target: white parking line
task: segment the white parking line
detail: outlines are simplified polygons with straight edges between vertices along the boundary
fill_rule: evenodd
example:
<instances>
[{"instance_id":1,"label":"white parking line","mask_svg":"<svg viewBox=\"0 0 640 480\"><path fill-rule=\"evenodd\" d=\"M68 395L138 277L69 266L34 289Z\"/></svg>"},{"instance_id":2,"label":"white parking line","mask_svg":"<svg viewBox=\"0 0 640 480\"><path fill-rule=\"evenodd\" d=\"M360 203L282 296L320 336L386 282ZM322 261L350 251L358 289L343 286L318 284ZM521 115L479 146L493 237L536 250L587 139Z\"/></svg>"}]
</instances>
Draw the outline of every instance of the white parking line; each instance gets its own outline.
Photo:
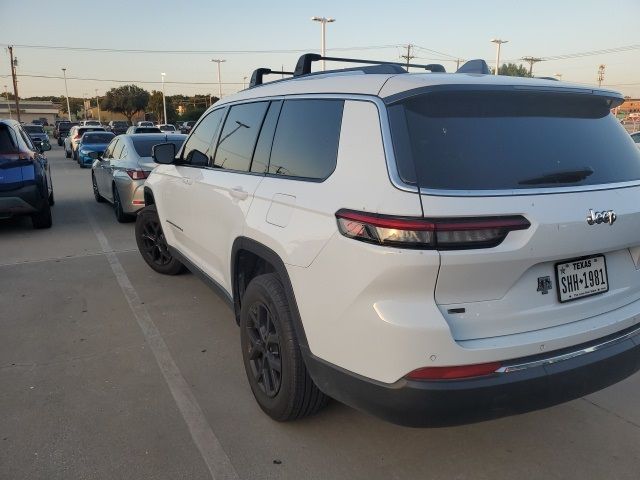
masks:
<instances>
[{"instance_id":1,"label":"white parking line","mask_svg":"<svg viewBox=\"0 0 640 480\"><path fill-rule=\"evenodd\" d=\"M177 406L187 425L193 440L201 454L214 480L235 480L239 479L238 475L206 419L203 412L196 399L173 359L167 346L146 308L141 302L139 296L128 277L102 230L86 207L84 209L92 228L134 316L152 352L170 390Z\"/></svg>"}]
</instances>

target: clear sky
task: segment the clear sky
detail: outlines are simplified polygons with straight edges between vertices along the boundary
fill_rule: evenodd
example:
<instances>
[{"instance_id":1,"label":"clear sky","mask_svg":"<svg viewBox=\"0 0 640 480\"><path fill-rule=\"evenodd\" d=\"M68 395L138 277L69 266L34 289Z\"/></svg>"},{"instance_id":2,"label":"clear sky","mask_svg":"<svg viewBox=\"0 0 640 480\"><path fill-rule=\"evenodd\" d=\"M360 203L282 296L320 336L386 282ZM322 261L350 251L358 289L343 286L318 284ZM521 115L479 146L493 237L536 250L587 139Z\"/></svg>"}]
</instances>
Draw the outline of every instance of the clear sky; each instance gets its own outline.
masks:
<instances>
[{"instance_id":1,"label":"clear sky","mask_svg":"<svg viewBox=\"0 0 640 480\"><path fill-rule=\"evenodd\" d=\"M455 69L454 58L485 58L490 65L495 64L495 46L488 40L497 37L510 41L502 49L501 61L516 60L524 56L546 57L635 45L639 47L631 51L543 62L534 65L534 75L562 74L562 80L595 84L598 64L606 64L604 85L635 97L640 94L640 0L539 0L532 2L499 0L347 1L295 1L273 0L265 1L141 0L77 1L50 2L30 0L0 0L0 44L64 46L123 49L236 51L241 50L319 50L321 25L309 19L313 15L337 18L327 29L327 50L332 55L392 60L402 53L396 45L411 43L417 45L415 62L428 63L440 59L449 72ZM209 86L166 84L166 94L218 93L216 67L211 58L224 58L222 81L236 83L223 85L223 95L241 89L244 77L257 67L293 69L299 53L228 53L200 54L83 52L14 47L19 61L18 74L60 76L63 65L69 77L135 81L148 90L160 88L161 72L166 72L166 82L210 82ZM25 77L19 79L20 97L64 94L63 80L54 78ZM70 96L93 95L96 88L101 94L120 83L111 81L69 79ZM6 84L11 92L10 69L7 50L3 46L0 64L0 88ZM337 47L384 47L364 50L331 51ZM423 49L431 49L448 55L436 54Z\"/></svg>"}]
</instances>

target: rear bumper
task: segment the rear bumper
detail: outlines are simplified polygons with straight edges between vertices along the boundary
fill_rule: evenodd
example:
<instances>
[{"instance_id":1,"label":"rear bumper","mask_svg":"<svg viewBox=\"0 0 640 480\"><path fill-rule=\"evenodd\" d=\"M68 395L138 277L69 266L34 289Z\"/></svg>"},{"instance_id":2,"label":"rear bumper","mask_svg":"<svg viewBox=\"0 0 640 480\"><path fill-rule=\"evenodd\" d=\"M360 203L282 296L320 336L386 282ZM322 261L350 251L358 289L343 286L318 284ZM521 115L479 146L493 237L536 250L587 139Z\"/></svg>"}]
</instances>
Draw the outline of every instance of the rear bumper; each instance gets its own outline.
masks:
<instances>
[{"instance_id":1,"label":"rear bumper","mask_svg":"<svg viewBox=\"0 0 640 480\"><path fill-rule=\"evenodd\" d=\"M34 213L40 210L43 206L44 201L41 195L40 191L36 185L29 185L12 191L0 192L0 217L5 217L17 215L22 215Z\"/></svg>"},{"instance_id":2,"label":"rear bumper","mask_svg":"<svg viewBox=\"0 0 640 480\"><path fill-rule=\"evenodd\" d=\"M509 361L512 370L487 376L461 380L413 381L402 379L392 384L380 383L338 368L315 357L303 348L306 365L313 380L323 392L350 406L398 424L417 427L437 427L471 423L541 409L581 397L616 383L640 370L640 330L637 325L609 337L544 356L538 356Z\"/></svg>"}]
</instances>

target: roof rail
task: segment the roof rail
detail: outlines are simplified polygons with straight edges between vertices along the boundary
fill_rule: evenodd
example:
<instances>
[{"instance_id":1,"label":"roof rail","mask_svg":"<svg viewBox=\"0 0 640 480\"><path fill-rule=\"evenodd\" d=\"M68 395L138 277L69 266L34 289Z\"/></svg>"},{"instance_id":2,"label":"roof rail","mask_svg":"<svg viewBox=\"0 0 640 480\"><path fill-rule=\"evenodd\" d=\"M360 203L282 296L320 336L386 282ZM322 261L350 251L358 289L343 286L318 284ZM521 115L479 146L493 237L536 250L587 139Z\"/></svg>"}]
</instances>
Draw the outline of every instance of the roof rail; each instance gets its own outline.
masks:
<instances>
[{"instance_id":1,"label":"roof rail","mask_svg":"<svg viewBox=\"0 0 640 480\"><path fill-rule=\"evenodd\" d=\"M385 61L358 59L321 56L320 54L308 53L299 57L293 76L295 77L310 74L311 72L311 66L313 62L324 60L348 63L356 63L374 65L395 65L401 67L409 67L425 69L435 73L436 72L445 72L445 68L439 64L430 64L424 65Z\"/></svg>"},{"instance_id":2,"label":"roof rail","mask_svg":"<svg viewBox=\"0 0 640 480\"><path fill-rule=\"evenodd\" d=\"M259 85L263 84L263 76L266 75L271 74L294 75L294 72L280 71L274 71L268 68L259 68L254 70L251 77L249 88Z\"/></svg>"},{"instance_id":3,"label":"roof rail","mask_svg":"<svg viewBox=\"0 0 640 480\"><path fill-rule=\"evenodd\" d=\"M483 59L474 59L466 62L460 67L457 69L456 73L464 73L485 74L489 74L491 73L487 64Z\"/></svg>"}]
</instances>

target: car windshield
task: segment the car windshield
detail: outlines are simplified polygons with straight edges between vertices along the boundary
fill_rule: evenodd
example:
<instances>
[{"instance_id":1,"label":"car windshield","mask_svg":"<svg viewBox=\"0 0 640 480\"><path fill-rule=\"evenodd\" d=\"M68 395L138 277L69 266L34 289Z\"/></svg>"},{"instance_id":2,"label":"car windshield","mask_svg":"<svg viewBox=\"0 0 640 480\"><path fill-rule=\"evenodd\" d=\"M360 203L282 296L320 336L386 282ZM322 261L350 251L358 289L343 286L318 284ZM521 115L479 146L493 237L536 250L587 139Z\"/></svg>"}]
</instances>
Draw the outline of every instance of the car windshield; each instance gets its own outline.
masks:
<instances>
[{"instance_id":1,"label":"car windshield","mask_svg":"<svg viewBox=\"0 0 640 480\"><path fill-rule=\"evenodd\" d=\"M44 133L44 130L42 126L34 125L26 125L22 128L28 133Z\"/></svg>"},{"instance_id":2,"label":"car windshield","mask_svg":"<svg viewBox=\"0 0 640 480\"><path fill-rule=\"evenodd\" d=\"M133 144L137 154L141 157L151 157L152 147L155 145L162 143L167 143L167 140L160 138L147 138L139 137L137 138L133 138ZM183 138L178 140L168 140L169 143L173 143L176 148L176 153L180 148L184 142Z\"/></svg>"},{"instance_id":3,"label":"car windshield","mask_svg":"<svg viewBox=\"0 0 640 480\"><path fill-rule=\"evenodd\" d=\"M175 127L172 125L162 125L158 128L163 131L175 131Z\"/></svg>"},{"instance_id":4,"label":"car windshield","mask_svg":"<svg viewBox=\"0 0 640 480\"><path fill-rule=\"evenodd\" d=\"M113 133L106 132L104 133L86 133L82 138L82 144L105 144L110 142L114 137Z\"/></svg>"},{"instance_id":5,"label":"car windshield","mask_svg":"<svg viewBox=\"0 0 640 480\"><path fill-rule=\"evenodd\" d=\"M417 95L388 107L393 143L399 174L404 181L428 189L451 190L491 190L593 185L640 180L640 152L624 129L610 112L609 99L593 95L492 91L449 91Z\"/></svg>"},{"instance_id":6,"label":"car windshield","mask_svg":"<svg viewBox=\"0 0 640 480\"><path fill-rule=\"evenodd\" d=\"M113 124L113 126L121 127L125 127L128 126L127 122L123 121L114 121Z\"/></svg>"},{"instance_id":7,"label":"car windshield","mask_svg":"<svg viewBox=\"0 0 640 480\"><path fill-rule=\"evenodd\" d=\"M104 131L104 128L100 127L90 127L86 128L85 127L78 129L78 134L82 136L83 134L87 132L100 131Z\"/></svg>"},{"instance_id":8,"label":"car windshield","mask_svg":"<svg viewBox=\"0 0 640 480\"><path fill-rule=\"evenodd\" d=\"M135 131L135 133L160 133L162 132L159 128L155 127L137 127Z\"/></svg>"}]
</instances>

